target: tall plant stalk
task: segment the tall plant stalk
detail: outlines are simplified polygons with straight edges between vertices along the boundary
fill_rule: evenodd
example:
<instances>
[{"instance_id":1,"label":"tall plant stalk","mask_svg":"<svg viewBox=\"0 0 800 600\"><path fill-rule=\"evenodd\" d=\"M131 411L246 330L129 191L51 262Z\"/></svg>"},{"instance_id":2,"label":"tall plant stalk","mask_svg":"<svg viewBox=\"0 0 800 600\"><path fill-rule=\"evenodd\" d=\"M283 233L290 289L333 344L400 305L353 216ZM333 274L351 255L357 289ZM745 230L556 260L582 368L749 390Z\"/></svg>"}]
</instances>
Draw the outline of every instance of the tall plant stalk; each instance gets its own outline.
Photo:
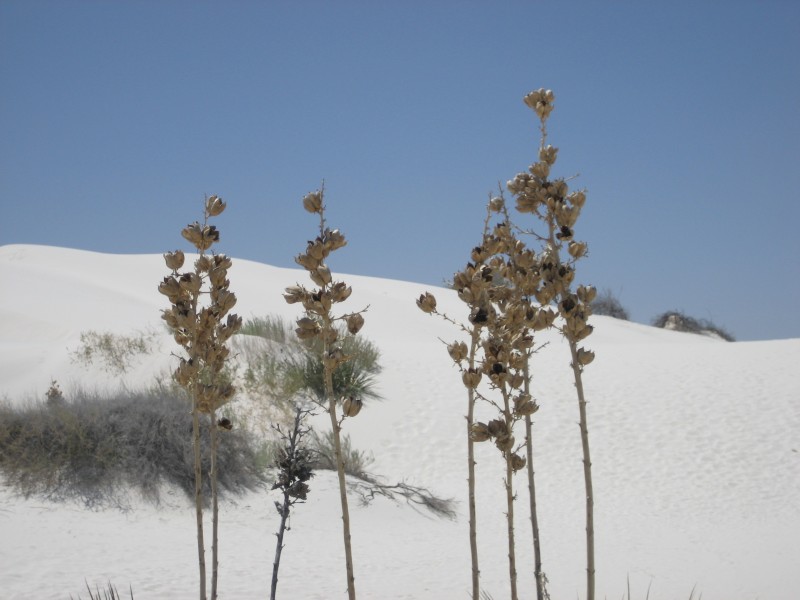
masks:
<instances>
[{"instance_id":1,"label":"tall plant stalk","mask_svg":"<svg viewBox=\"0 0 800 600\"><path fill-rule=\"evenodd\" d=\"M364 323L362 311L338 317L333 316L331 310L333 304L345 301L352 294L352 289L343 282L334 282L330 270L325 262L330 253L346 245L346 240L340 232L326 227L324 212L324 194L322 190L307 195L303 200L304 209L319 216L319 234L317 238L309 242L305 252L296 257L295 261L307 270L311 279L318 287L311 291L300 285L287 288L284 297L288 303L301 303L307 315L298 320L296 332L301 340L321 339L323 343L323 362L325 389L325 401L323 407L330 415L340 494L347 586L349 600L356 600L354 569L351 546L350 518L340 434L342 421L347 417L355 417L362 409L362 399L353 397L337 398L333 383L333 373L350 358L343 352L335 321L345 320L349 334L356 335ZM337 407L341 402L342 416L337 416Z\"/></svg>"},{"instance_id":2,"label":"tall plant stalk","mask_svg":"<svg viewBox=\"0 0 800 600\"><path fill-rule=\"evenodd\" d=\"M570 192L565 178L550 179L550 170L556 161L558 148L546 144L547 135L546 122L553 108L554 96L551 90L540 89L527 94L524 101L539 117L541 134L538 161L529 167L528 172L519 174L507 184L509 191L516 196L517 211L534 215L547 226L546 236L536 236L544 243L539 268L542 284L535 294L537 299L544 307L554 301L564 322L558 328L569 344L572 370L578 399L584 472L586 519L586 578L587 600L595 600L595 573L593 491L586 405L582 376L583 368L594 360L593 352L577 345L592 333L592 326L587 323L596 291L593 287L581 286L573 293L571 286L575 276L575 263L587 254L587 244L574 240L574 228L586 199L585 191ZM565 247L570 259L562 260L561 252Z\"/></svg>"},{"instance_id":3,"label":"tall plant stalk","mask_svg":"<svg viewBox=\"0 0 800 600\"><path fill-rule=\"evenodd\" d=\"M217 227L208 225L208 219L222 213L227 206L218 196L206 198L203 223L195 222L182 230L182 236L194 245L198 253L193 270L180 273L185 259L182 250L166 253L163 258L173 274L164 278L157 289L170 300L171 308L163 311L162 317L173 333L175 341L186 351L173 375L176 382L188 391L192 405L192 434L195 486L195 513L196 517L200 600L207 599L207 573L203 516L204 503L201 434L201 415L207 415L211 441L209 450L211 466L209 474L212 502L212 566L211 599L216 600L218 576L218 513L216 456L218 445L216 410L232 398L235 390L230 384L220 381L219 377L229 353L225 342L241 328L242 318L228 313L236 303L236 297L229 289L227 273L232 261L224 255L207 255L206 251L220 239ZM201 305L200 298L205 294L209 300Z\"/></svg>"},{"instance_id":4,"label":"tall plant stalk","mask_svg":"<svg viewBox=\"0 0 800 600\"><path fill-rule=\"evenodd\" d=\"M525 438L527 462L526 466L529 492L529 504L534 554L534 574L536 586L537 600L544 600L544 586L542 566L541 547L536 496L534 464L532 415L525 415ZM530 395L530 383L529 360L524 367L524 375L525 379L524 388L525 393Z\"/></svg>"}]
</instances>

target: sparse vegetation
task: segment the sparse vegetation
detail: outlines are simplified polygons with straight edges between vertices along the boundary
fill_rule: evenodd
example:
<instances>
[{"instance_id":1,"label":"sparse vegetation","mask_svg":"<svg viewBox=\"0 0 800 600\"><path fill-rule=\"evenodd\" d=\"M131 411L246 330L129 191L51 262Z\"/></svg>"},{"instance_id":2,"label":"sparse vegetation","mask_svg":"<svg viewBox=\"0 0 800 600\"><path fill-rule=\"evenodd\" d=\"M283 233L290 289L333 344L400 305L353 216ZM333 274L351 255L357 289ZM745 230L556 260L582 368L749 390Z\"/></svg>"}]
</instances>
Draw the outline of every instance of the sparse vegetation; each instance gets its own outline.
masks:
<instances>
[{"instance_id":1,"label":"sparse vegetation","mask_svg":"<svg viewBox=\"0 0 800 600\"><path fill-rule=\"evenodd\" d=\"M629 313L615 294L610 289L605 289L600 291L591 303L591 308L592 314L612 317L618 319L625 320L629 320Z\"/></svg>"},{"instance_id":2,"label":"sparse vegetation","mask_svg":"<svg viewBox=\"0 0 800 600\"><path fill-rule=\"evenodd\" d=\"M191 428L192 420L187 410L187 398L166 388L139 392L124 391L111 397L80 390L54 403L49 395L47 400L13 407L8 404L0 404L0 468L7 483L25 496L38 496L54 501L77 500L91 507L110 505L125 507L128 503L127 490L132 489L158 504L163 486L174 486L192 497L194 490L192 441L186 434ZM262 450L241 431L230 431L218 455L221 490L235 494L256 488L265 481L266 461ZM202 469L210 469L210 440L207 431L201 438Z\"/></svg>"},{"instance_id":3,"label":"sparse vegetation","mask_svg":"<svg viewBox=\"0 0 800 600\"><path fill-rule=\"evenodd\" d=\"M129 335L105 331L101 332L91 330L80 333L80 346L71 353L71 359L75 362L88 366L98 362L102 364L105 371L115 374L123 374L128 371L135 357L150 353L153 348L153 343L156 336L155 332L140 333Z\"/></svg>"},{"instance_id":4,"label":"sparse vegetation","mask_svg":"<svg viewBox=\"0 0 800 600\"><path fill-rule=\"evenodd\" d=\"M110 582L108 582L106 587L101 590L96 584L94 592L86 581L86 587L89 594L89 600L122 600L123 597L120 594L116 586L115 586ZM130 599L134 600L132 589L132 587L129 587ZM81 596L79 595L77 600L81 600ZM72 600L72 595L69 596Z\"/></svg>"},{"instance_id":5,"label":"sparse vegetation","mask_svg":"<svg viewBox=\"0 0 800 600\"><path fill-rule=\"evenodd\" d=\"M652 323L655 327L677 331L686 332L716 337L729 342L735 341L735 337L725 329L706 319L697 319L687 315L681 311L675 310L671 310L663 313L654 318Z\"/></svg>"}]
</instances>

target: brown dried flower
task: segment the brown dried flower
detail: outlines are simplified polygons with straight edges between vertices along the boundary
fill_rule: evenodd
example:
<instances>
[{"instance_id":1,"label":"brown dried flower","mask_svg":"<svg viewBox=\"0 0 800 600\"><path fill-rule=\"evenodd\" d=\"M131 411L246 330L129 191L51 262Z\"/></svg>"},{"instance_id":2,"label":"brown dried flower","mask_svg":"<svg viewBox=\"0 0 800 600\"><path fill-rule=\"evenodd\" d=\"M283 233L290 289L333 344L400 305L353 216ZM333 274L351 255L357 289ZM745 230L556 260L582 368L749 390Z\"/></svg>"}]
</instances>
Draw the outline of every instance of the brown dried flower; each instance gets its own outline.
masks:
<instances>
[{"instance_id":1,"label":"brown dried flower","mask_svg":"<svg viewBox=\"0 0 800 600\"><path fill-rule=\"evenodd\" d=\"M433 313L436 309L436 300L434 296L428 292L423 293L416 301L418 307L425 313Z\"/></svg>"}]
</instances>

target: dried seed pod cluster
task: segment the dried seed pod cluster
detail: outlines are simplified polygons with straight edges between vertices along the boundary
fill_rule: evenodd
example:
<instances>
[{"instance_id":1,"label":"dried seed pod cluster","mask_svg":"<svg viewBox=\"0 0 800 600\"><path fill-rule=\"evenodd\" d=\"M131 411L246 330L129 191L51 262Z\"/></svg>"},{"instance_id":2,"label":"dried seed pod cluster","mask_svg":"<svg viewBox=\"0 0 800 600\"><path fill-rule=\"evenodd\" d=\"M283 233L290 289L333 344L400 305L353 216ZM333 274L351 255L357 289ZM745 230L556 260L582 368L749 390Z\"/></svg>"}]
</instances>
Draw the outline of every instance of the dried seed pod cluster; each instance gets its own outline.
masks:
<instances>
[{"instance_id":1,"label":"dried seed pod cluster","mask_svg":"<svg viewBox=\"0 0 800 600\"><path fill-rule=\"evenodd\" d=\"M557 159L558 148L545 144L546 135L545 122L554 106L554 94L550 91L541 89L530 93L524 99L525 103L535 111L541 122L542 140L538 155L538 161L531 165L526 173L520 173L507 183L508 190L515 196L517 210L522 213L533 214L547 226L548 232L544 237L545 247L540 257L539 273L541 282L535 296L543 308L555 302L559 315L565 319L561 331L568 340L574 343L581 341L592 333L592 326L587 323L591 312L591 302L596 293L593 288L581 286L576 293L571 292L575 274L575 262L587 255L588 247L586 243L574 239L574 229L586 200L586 194L583 190L571 191L563 178L550 179L550 172ZM554 323L549 312L546 318L542 317L534 329L549 327ZM582 349L581 367L592 361L587 356L594 356L588 350Z\"/></svg>"},{"instance_id":2,"label":"dried seed pod cluster","mask_svg":"<svg viewBox=\"0 0 800 600\"><path fill-rule=\"evenodd\" d=\"M308 241L305 251L295 258L295 262L307 271L311 280L317 287L311 289L299 284L285 289L284 298L288 304L301 304L306 314L296 321L297 327L294 331L301 340L308 342L318 339L323 342L324 349L322 359L323 366L332 372L349 359L341 347L336 323L343 320L350 335L356 335L364 325L364 318L360 312L334 317L331 311L334 305L346 301L353 291L346 283L334 280L326 261L330 254L345 246L347 242L343 234L337 229L332 230L325 226L323 195L322 190L305 195L302 206L310 213L319 215L320 220L319 235L313 240ZM343 412L347 417L354 417L361 411L362 399L342 398Z\"/></svg>"},{"instance_id":3,"label":"dried seed pod cluster","mask_svg":"<svg viewBox=\"0 0 800 600\"><path fill-rule=\"evenodd\" d=\"M191 271L180 272L185 262L184 252L178 250L164 254L165 263L172 273L164 278L157 289L168 298L171 306L162 312L162 317L173 333L174 340L187 351L174 373L175 381L192 393L199 412L209 414L221 407L233 397L235 390L229 383L219 381L219 373L223 370L229 351L226 342L241 328L242 318L229 312L236 305L236 295L229 290L228 270L232 265L231 259L224 255L207 255L206 251L219 240L219 233L215 226L208 226L207 220L222 213L227 205L218 197L212 196L206 200L204 224L196 222L183 229L182 235L196 247L198 256ZM201 302L203 295L208 295L208 302Z\"/></svg>"}]
</instances>

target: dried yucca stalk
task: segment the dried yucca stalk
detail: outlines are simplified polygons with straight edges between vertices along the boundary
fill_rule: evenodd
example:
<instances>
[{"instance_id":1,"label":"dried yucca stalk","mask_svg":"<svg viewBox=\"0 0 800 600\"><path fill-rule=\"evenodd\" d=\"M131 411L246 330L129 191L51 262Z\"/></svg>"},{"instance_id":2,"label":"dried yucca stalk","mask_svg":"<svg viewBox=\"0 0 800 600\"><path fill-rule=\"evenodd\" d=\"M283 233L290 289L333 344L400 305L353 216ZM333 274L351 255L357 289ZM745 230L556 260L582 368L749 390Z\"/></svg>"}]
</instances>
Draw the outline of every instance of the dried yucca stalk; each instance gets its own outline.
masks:
<instances>
[{"instance_id":1,"label":"dried yucca stalk","mask_svg":"<svg viewBox=\"0 0 800 600\"><path fill-rule=\"evenodd\" d=\"M575 272L575 263L587 254L587 243L574 240L574 228L586 199L585 191L571 191L563 178L550 179L550 171L557 158L558 148L546 144L546 122L553 108L554 96L551 90L538 89L525 96L524 101L539 116L541 136L538 161L531 165L527 173L520 173L506 185L516 199L516 207L519 212L533 215L546 226L546 234L537 236L544 245L539 257L538 272L541 282L534 296L543 308L554 304L564 321L557 327L568 342L579 408L586 502L587 570L587 600L595 600L595 575L592 478L585 395L582 379L583 368L594 360L594 352L577 345L592 333L592 326L587 323L596 290L588 286L580 286L573 292L572 288Z\"/></svg>"},{"instance_id":2,"label":"dried yucca stalk","mask_svg":"<svg viewBox=\"0 0 800 600\"><path fill-rule=\"evenodd\" d=\"M229 429L231 425L227 419L217 421L217 410L232 399L235 389L220 376L229 353L226 343L241 327L241 318L229 312L236 303L236 296L229 289L228 271L232 260L224 255L206 254L219 239L219 231L207 220L222 213L227 205L218 197L212 195L205 202L203 223L195 222L182 230L182 236L196 248L198 253L193 269L180 272L186 260L181 250L164 254L165 261L172 274L164 278L157 289L169 299L171 306L161 314L173 333L174 339L186 351L173 375L176 382L187 390L191 398L192 407L195 495L200 583L200 600L206 600L206 573L203 525L203 488L202 457L200 437L200 414L207 415L211 442L211 469L209 475L212 499L212 562L211 599L216 600L218 576L218 531L217 454L219 429Z\"/></svg>"},{"instance_id":3,"label":"dried yucca stalk","mask_svg":"<svg viewBox=\"0 0 800 600\"><path fill-rule=\"evenodd\" d=\"M336 325L338 321L345 321L349 334L356 335L364 325L363 311L337 316L333 316L332 309L335 304L343 302L351 295L353 289L343 282L334 280L326 261L330 254L346 245L346 239L339 231L328 229L325 220L324 191L320 190L306 195L302 203L307 212L319 215L319 235L307 244L306 250L294 259L308 272L316 288L311 289L298 285L287 288L283 297L289 304L300 303L305 311L305 315L297 321L296 335L302 340L320 339L324 345L322 358L327 403L321 407L330 415L339 484L342 514L348 595L350 600L356 600L348 502L340 433L343 419L358 415L362 407L362 400L355 398L337 398L333 383L333 372L350 358L343 352ZM342 416L337 416L337 408L341 404Z\"/></svg>"},{"instance_id":4,"label":"dried yucca stalk","mask_svg":"<svg viewBox=\"0 0 800 600\"><path fill-rule=\"evenodd\" d=\"M526 287L528 268L535 263L535 256L514 237L502 198L491 198L488 207L481 244L471 251L471 260L464 269L454 275L453 284L460 298L469 308L469 326L459 325L469 335L470 343L456 342L448 345L448 352L462 373L462 382L467 389L468 401L467 427L470 528L470 543L472 559L472 596L477 599L480 595L475 508L474 442L493 440L504 459L506 467L505 485L507 500L507 527L509 550L509 574L512 598L517 599L515 544L514 539L514 505L513 474L526 465L526 459L517 453L514 434L514 423L536 411L539 406L521 389L526 383L527 363L532 342L527 319L530 305L522 291ZM475 399L482 399L498 409L498 417L488 423L474 422ZM418 307L427 313L437 314L458 325L454 320L436 310L435 298L427 292L417 300ZM490 227L492 213L499 213L505 220ZM489 393L478 391L482 381L488 387Z\"/></svg>"}]
</instances>

